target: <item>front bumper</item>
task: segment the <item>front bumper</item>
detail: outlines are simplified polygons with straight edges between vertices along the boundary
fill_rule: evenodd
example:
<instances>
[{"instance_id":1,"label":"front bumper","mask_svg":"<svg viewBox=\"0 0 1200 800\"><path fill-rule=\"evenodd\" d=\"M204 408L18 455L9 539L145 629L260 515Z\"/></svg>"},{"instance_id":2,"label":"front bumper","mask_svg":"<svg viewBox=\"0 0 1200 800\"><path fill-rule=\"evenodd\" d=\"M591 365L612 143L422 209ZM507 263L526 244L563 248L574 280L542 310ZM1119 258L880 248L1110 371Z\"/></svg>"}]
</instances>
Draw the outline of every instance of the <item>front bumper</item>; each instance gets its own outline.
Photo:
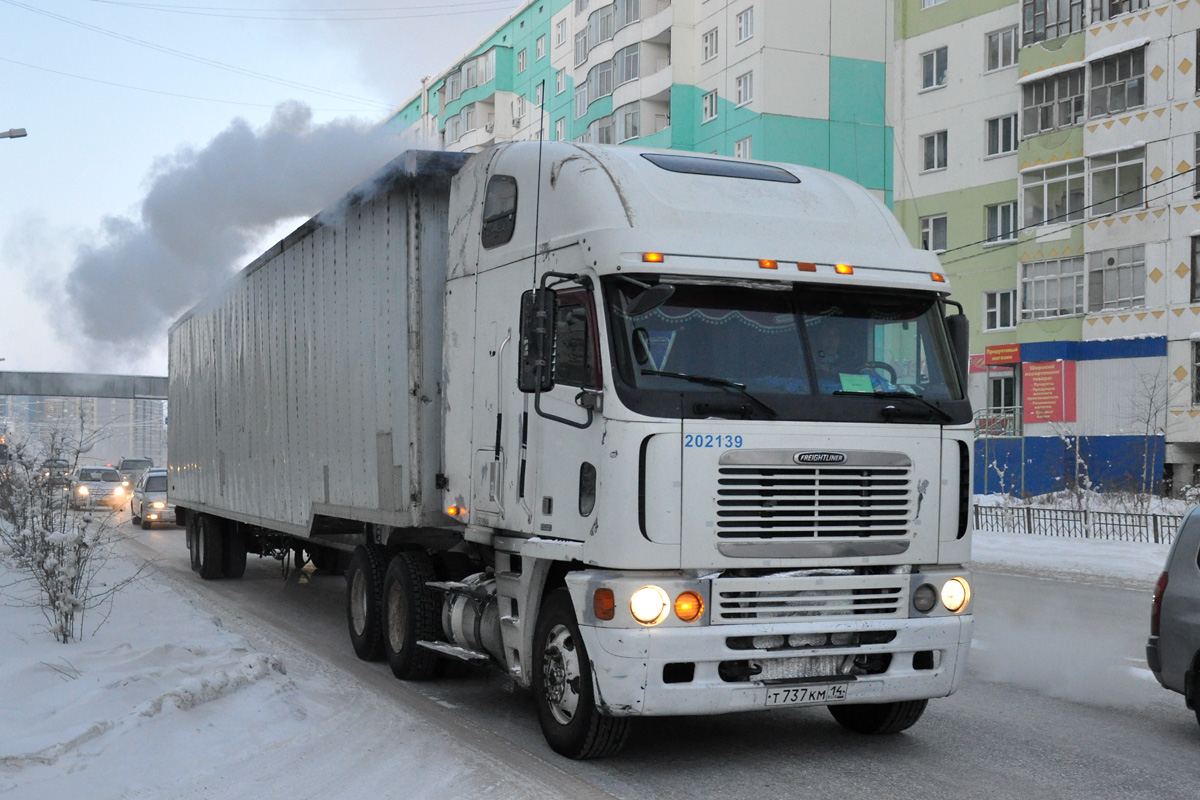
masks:
<instances>
[{"instance_id":1,"label":"front bumper","mask_svg":"<svg viewBox=\"0 0 1200 800\"><path fill-rule=\"evenodd\" d=\"M970 614L958 616L851 622L808 622L629 629L580 625L580 631L590 655L598 705L604 713L614 716L662 716L712 714L766 708L768 690L788 686L813 686L846 683L846 703L877 703L948 696L957 688L965 673L974 620ZM731 680L722 677L722 663L763 662L812 656L869 656L890 654L886 668L879 674L804 678L770 684L759 679ZM730 642L758 636L811 636L842 633L873 633L877 639L896 634L886 643L812 649L758 650L729 647Z\"/></svg>"}]
</instances>

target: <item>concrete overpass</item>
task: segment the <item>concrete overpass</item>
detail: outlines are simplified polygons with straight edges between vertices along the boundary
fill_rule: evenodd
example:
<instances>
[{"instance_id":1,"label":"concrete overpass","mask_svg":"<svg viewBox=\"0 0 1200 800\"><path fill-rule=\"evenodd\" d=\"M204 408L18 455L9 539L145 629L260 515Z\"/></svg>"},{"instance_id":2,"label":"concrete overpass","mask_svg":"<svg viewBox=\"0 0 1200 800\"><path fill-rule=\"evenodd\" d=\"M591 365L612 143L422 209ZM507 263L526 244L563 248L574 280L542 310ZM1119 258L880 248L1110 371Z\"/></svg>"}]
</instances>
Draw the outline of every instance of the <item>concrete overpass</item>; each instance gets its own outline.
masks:
<instances>
[{"instance_id":1,"label":"concrete overpass","mask_svg":"<svg viewBox=\"0 0 1200 800\"><path fill-rule=\"evenodd\" d=\"M31 372L0 372L0 395L17 396L82 397L167 400L168 381L167 377L69 373Z\"/></svg>"}]
</instances>

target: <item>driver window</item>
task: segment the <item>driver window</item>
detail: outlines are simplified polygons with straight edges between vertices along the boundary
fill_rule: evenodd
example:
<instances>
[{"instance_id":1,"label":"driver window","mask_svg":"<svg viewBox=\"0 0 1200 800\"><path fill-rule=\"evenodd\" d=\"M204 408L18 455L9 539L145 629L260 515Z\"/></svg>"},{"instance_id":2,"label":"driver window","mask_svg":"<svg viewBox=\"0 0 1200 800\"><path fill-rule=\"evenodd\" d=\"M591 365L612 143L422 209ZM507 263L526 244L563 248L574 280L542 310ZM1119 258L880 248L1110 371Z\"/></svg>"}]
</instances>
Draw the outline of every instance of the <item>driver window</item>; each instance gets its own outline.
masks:
<instances>
[{"instance_id":1,"label":"driver window","mask_svg":"<svg viewBox=\"0 0 1200 800\"><path fill-rule=\"evenodd\" d=\"M598 384L595 373L594 345L595 339L587 303L587 293L582 291L565 291L559 293L555 333L554 358L554 379L556 383L583 388L595 388Z\"/></svg>"}]
</instances>

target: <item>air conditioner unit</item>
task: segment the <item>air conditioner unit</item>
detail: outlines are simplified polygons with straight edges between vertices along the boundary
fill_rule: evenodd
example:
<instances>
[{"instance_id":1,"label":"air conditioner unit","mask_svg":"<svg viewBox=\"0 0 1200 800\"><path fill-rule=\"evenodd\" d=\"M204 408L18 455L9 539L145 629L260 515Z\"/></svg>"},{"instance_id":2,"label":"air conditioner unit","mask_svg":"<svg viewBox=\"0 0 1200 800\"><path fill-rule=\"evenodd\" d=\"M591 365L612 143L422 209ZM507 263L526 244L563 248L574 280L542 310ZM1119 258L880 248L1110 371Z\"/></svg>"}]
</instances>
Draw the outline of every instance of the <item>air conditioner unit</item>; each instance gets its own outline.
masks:
<instances>
[{"instance_id":1,"label":"air conditioner unit","mask_svg":"<svg viewBox=\"0 0 1200 800\"><path fill-rule=\"evenodd\" d=\"M487 122L485 125L485 131L488 133L492 133L494 130L494 122Z\"/></svg>"},{"instance_id":2,"label":"air conditioner unit","mask_svg":"<svg viewBox=\"0 0 1200 800\"><path fill-rule=\"evenodd\" d=\"M522 116L515 116L513 119L513 127L518 129L521 125L522 121Z\"/></svg>"}]
</instances>

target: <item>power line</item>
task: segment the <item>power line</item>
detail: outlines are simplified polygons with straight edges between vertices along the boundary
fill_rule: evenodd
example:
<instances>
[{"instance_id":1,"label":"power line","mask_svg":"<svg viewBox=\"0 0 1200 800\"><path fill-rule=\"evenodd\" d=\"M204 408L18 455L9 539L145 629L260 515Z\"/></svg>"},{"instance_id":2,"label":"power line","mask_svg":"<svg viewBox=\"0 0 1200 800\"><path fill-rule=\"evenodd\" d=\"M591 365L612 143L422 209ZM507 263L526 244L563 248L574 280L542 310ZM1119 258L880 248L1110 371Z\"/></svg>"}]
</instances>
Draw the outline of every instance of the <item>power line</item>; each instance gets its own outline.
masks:
<instances>
[{"instance_id":1,"label":"power line","mask_svg":"<svg viewBox=\"0 0 1200 800\"><path fill-rule=\"evenodd\" d=\"M0 0L0 2L129 43L181 58L245 76L252 77L289 88L302 90L337 99L369 104L388 111L394 109L396 104L359 97L349 94L326 89L238 67L211 59L177 50L86 23L14 0Z\"/></svg>"}]
</instances>

